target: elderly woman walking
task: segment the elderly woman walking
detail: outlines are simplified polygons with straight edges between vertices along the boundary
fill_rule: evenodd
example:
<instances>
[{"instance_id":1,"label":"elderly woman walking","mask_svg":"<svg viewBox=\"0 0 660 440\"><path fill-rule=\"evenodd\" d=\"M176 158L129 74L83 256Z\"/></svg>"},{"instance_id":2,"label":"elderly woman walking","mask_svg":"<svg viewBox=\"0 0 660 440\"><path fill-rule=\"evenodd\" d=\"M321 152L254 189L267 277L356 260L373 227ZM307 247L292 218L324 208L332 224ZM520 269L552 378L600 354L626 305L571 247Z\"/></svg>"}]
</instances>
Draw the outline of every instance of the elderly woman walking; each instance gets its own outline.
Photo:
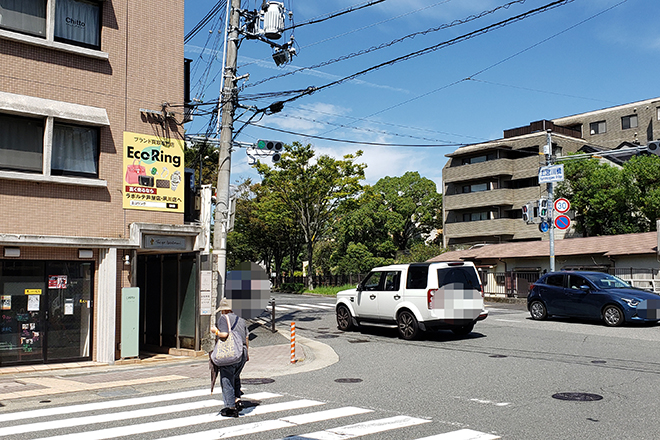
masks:
<instances>
[{"instance_id":1,"label":"elderly woman walking","mask_svg":"<svg viewBox=\"0 0 660 440\"><path fill-rule=\"evenodd\" d=\"M221 411L221 415L227 417L238 417L243 405L240 399L241 393L241 386L240 375L244 366L246 361L249 360L248 350L249 338L249 331L245 320L233 313L229 302L226 298L222 298L218 311L221 313L216 316L216 325L211 327L211 332L215 334L220 340L224 341L229 337L231 332L232 337L242 342L241 346L243 350L242 355L237 362L229 365L221 366L217 366L210 359L210 366L212 373L212 390L218 373L220 374L223 399L225 407Z\"/></svg>"}]
</instances>

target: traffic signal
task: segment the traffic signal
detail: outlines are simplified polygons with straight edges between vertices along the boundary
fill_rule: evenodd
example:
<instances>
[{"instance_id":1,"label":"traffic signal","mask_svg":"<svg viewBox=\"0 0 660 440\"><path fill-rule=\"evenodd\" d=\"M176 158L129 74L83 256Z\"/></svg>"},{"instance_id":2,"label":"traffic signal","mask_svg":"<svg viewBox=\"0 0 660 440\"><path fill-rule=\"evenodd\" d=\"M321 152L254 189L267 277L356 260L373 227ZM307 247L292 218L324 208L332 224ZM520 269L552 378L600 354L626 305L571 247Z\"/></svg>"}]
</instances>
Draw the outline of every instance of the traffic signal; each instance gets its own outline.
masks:
<instances>
[{"instance_id":1,"label":"traffic signal","mask_svg":"<svg viewBox=\"0 0 660 440\"><path fill-rule=\"evenodd\" d=\"M546 199L539 199L538 202L538 214L541 219L544 220L548 218L548 200Z\"/></svg>"},{"instance_id":2,"label":"traffic signal","mask_svg":"<svg viewBox=\"0 0 660 440\"><path fill-rule=\"evenodd\" d=\"M522 218L525 223L532 223L533 221L533 214L532 207L530 203L529 203L522 205Z\"/></svg>"},{"instance_id":3,"label":"traffic signal","mask_svg":"<svg viewBox=\"0 0 660 440\"><path fill-rule=\"evenodd\" d=\"M256 149L268 151L272 152L272 162L278 162L280 161L283 148L283 142L279 141L267 140L258 140L256 144Z\"/></svg>"}]
</instances>

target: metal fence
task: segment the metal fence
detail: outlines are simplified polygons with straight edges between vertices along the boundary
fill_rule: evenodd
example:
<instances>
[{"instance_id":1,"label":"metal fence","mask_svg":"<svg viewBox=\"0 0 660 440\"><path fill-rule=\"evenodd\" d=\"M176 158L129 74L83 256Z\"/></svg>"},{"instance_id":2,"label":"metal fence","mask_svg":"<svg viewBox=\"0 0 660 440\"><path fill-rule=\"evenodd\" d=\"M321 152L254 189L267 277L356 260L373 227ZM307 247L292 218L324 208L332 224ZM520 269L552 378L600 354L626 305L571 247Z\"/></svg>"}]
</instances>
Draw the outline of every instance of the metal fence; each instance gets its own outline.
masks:
<instances>
[{"instance_id":1,"label":"metal fence","mask_svg":"<svg viewBox=\"0 0 660 440\"><path fill-rule=\"evenodd\" d=\"M534 282L538 280L542 274L540 271L535 272L533 271L519 272L513 271L507 272L495 273L480 271L480 275L484 288L484 294L491 295L526 298ZM608 268L607 273L614 275L628 282L634 287L650 290L660 293L660 270L651 268Z\"/></svg>"}]
</instances>

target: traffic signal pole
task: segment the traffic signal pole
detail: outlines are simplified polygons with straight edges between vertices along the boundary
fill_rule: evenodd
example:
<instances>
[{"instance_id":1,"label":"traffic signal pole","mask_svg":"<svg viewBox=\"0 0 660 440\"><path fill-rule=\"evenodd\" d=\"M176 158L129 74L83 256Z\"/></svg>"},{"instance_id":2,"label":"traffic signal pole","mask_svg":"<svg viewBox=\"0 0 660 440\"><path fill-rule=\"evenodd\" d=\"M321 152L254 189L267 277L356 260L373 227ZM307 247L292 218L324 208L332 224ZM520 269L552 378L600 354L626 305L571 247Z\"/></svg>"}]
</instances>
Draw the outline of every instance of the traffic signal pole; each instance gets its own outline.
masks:
<instances>
[{"instance_id":1,"label":"traffic signal pole","mask_svg":"<svg viewBox=\"0 0 660 440\"><path fill-rule=\"evenodd\" d=\"M216 207L214 221L213 254L217 265L216 296L216 305L219 298L224 297L226 268L227 236L229 221L229 194L234 113L234 104L236 92L237 50L238 52L240 17L239 13L240 7L240 0L231 0L231 5L229 21L229 35L226 46L226 63L223 76L224 80L220 103L221 117ZM214 309L211 322L214 323L216 311Z\"/></svg>"},{"instance_id":2,"label":"traffic signal pole","mask_svg":"<svg viewBox=\"0 0 660 440\"><path fill-rule=\"evenodd\" d=\"M548 208L550 224L549 231L549 247L550 259L549 264L550 268L550 272L555 272L555 260L554 221L554 205L553 186L553 182L547 182L548 200ZM551 130L547 130L547 135L548 154L546 156L546 165L552 165L553 161L552 156L552 141Z\"/></svg>"}]
</instances>

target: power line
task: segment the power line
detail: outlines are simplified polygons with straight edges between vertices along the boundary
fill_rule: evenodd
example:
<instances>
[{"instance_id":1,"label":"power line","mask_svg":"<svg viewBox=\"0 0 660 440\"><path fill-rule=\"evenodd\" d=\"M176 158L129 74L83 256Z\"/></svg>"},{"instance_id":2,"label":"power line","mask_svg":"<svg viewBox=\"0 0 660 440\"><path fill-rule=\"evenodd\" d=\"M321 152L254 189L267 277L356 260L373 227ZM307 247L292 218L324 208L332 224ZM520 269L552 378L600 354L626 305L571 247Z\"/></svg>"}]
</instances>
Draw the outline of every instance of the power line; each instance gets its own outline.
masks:
<instances>
[{"instance_id":1,"label":"power line","mask_svg":"<svg viewBox=\"0 0 660 440\"><path fill-rule=\"evenodd\" d=\"M322 18L309 20L309 21L296 25L294 25L284 29L285 31L311 24L316 24L330 19L366 8L377 4L382 3L387 0L376 0L364 4L356 5L350 7L346 9L329 15Z\"/></svg>"},{"instance_id":2,"label":"power line","mask_svg":"<svg viewBox=\"0 0 660 440\"><path fill-rule=\"evenodd\" d=\"M456 20L424 31L416 32L388 42L336 58L319 63L311 66L299 68L294 70L269 77L254 83L246 85L246 87L253 87L271 80L291 75L302 71L314 69L350 59L383 49L416 37L421 35L425 35L447 29L479 19L503 9L507 9L516 4L523 4L528 0L513 0L508 3L480 13L471 15L463 19Z\"/></svg>"},{"instance_id":3,"label":"power line","mask_svg":"<svg viewBox=\"0 0 660 440\"><path fill-rule=\"evenodd\" d=\"M360 144L373 146L394 147L419 148L457 147L469 145L462 143L434 144L399 144L383 143L359 141L342 139L331 138L307 134L260 125L249 121L236 121L248 125L282 133L289 134L306 138L311 138L328 141L352 144Z\"/></svg>"},{"instance_id":4,"label":"power line","mask_svg":"<svg viewBox=\"0 0 660 440\"><path fill-rule=\"evenodd\" d=\"M412 59L470 39L487 33L493 30L498 29L533 16L575 1L576 0L557 0L541 7L537 8L479 29L455 38L384 62L360 71L340 79L318 87L310 87L306 92L288 99L284 101L284 103L293 101L315 92L340 84L379 69L388 66Z\"/></svg>"},{"instance_id":5,"label":"power line","mask_svg":"<svg viewBox=\"0 0 660 440\"><path fill-rule=\"evenodd\" d=\"M198 22L189 33L185 35L184 40L184 44L188 42L226 5L227 0L219 0L212 8L207 14L207 15Z\"/></svg>"}]
</instances>

